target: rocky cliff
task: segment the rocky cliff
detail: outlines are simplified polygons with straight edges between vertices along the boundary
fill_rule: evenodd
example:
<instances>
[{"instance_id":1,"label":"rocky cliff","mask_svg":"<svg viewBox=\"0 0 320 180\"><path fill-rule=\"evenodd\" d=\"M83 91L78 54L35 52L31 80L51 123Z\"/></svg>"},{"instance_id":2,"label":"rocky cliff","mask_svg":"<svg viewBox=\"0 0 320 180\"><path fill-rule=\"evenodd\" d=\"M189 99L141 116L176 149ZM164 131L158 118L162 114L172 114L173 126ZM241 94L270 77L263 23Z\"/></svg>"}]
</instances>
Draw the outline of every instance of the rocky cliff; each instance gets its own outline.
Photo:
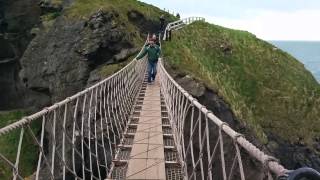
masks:
<instances>
[{"instance_id":1,"label":"rocky cliff","mask_svg":"<svg viewBox=\"0 0 320 180\"><path fill-rule=\"evenodd\" d=\"M24 91L19 82L20 82L18 75L20 68L19 60L29 43L33 36L30 31L33 27L39 23L40 19L39 19L41 11L38 5L39 0L8 0L0 2L0 88L0 110L3 109L19 108L23 106L20 100L24 93Z\"/></svg>"},{"instance_id":2,"label":"rocky cliff","mask_svg":"<svg viewBox=\"0 0 320 180\"><path fill-rule=\"evenodd\" d=\"M0 100L0 109L8 109L28 107L32 106L34 110L62 99L107 76L106 72L113 72L121 67L109 65L124 61L137 52L148 32L157 32L159 25L159 17L163 12L155 7L138 2L132 1L120 3L96 1L89 1L57 0L43 1L35 0L21 1L23 0L2 2L0 6L1 16L1 32L0 39L1 43L0 62L0 81L1 85Z\"/></svg>"}]
</instances>

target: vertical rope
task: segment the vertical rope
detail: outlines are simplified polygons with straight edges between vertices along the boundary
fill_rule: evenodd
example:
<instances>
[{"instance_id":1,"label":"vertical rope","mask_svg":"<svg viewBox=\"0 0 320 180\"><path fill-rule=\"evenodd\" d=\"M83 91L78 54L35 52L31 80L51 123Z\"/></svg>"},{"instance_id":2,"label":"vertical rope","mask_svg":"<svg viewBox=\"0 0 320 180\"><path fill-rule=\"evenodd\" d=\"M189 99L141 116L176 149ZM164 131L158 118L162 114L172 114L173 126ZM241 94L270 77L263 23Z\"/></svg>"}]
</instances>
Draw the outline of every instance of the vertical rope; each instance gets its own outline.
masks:
<instances>
[{"instance_id":1,"label":"vertical rope","mask_svg":"<svg viewBox=\"0 0 320 180\"><path fill-rule=\"evenodd\" d=\"M75 159L75 153L76 143L75 145L76 141L76 134L77 136L76 130L77 116L78 112L79 98L76 99L76 104L74 109L73 120L72 137L72 162L73 172L76 172ZM82 162L84 161L82 160L81 160Z\"/></svg>"},{"instance_id":2,"label":"vertical rope","mask_svg":"<svg viewBox=\"0 0 320 180\"><path fill-rule=\"evenodd\" d=\"M14 167L13 170L13 180L16 180L17 178L18 173L19 175L19 162L21 150L22 143L24 135L25 129L26 128L22 128L20 132L20 135L18 147L16 158L16 162Z\"/></svg>"},{"instance_id":3,"label":"vertical rope","mask_svg":"<svg viewBox=\"0 0 320 180\"><path fill-rule=\"evenodd\" d=\"M44 137L45 125L46 119L45 114L42 118L42 124L41 131L40 144L39 149L40 147L40 152L39 154L37 167L36 174L36 180L40 179L39 178L39 174L41 166L42 159L43 153L43 145Z\"/></svg>"},{"instance_id":4,"label":"vertical rope","mask_svg":"<svg viewBox=\"0 0 320 180\"><path fill-rule=\"evenodd\" d=\"M206 134L207 146L207 157L208 165L210 164L210 158L211 154L210 150L211 152L209 137L210 139L209 132L208 118L206 113L205 118L206 125L205 130ZM212 173L210 167L209 169L209 165L208 167L208 176L210 180L212 180Z\"/></svg>"},{"instance_id":5,"label":"vertical rope","mask_svg":"<svg viewBox=\"0 0 320 180\"><path fill-rule=\"evenodd\" d=\"M63 156L62 154L63 170L63 180L65 180L66 176L66 162L65 155L66 157L65 152L65 144L66 146L65 142L66 134L65 136L66 128L67 113L68 109L68 104L65 104L64 114L63 123L63 130L64 134L63 132L62 147L62 152Z\"/></svg>"},{"instance_id":6,"label":"vertical rope","mask_svg":"<svg viewBox=\"0 0 320 180\"><path fill-rule=\"evenodd\" d=\"M84 158L85 160L84 153L85 150L84 145L85 147L84 142L84 118L86 117L84 117L86 106L87 94L85 94L83 105L82 111L81 124L81 151L82 167L82 178L85 179L86 179L85 172L85 163Z\"/></svg>"},{"instance_id":7,"label":"vertical rope","mask_svg":"<svg viewBox=\"0 0 320 180\"><path fill-rule=\"evenodd\" d=\"M108 170L107 155L107 150L105 144L105 136L103 124L104 121L103 120L105 117L105 111L102 110L102 104L104 103L103 98L103 89L105 88L105 84L103 84L100 89L99 94L100 95L99 98L100 98L99 103L100 120L100 128L102 141L102 145L104 158L104 165L106 169L106 171ZM110 141L109 134L109 126L107 122L106 121L107 131L107 140ZM110 142L109 143L110 145ZM110 153L110 150L109 151Z\"/></svg>"},{"instance_id":8,"label":"vertical rope","mask_svg":"<svg viewBox=\"0 0 320 180\"><path fill-rule=\"evenodd\" d=\"M92 160L91 143L91 116L93 96L93 90L91 90L90 93L90 98L88 110L87 127L87 131L88 147L89 164L90 179L92 180L93 179L92 168Z\"/></svg>"},{"instance_id":9,"label":"vertical rope","mask_svg":"<svg viewBox=\"0 0 320 180\"><path fill-rule=\"evenodd\" d=\"M54 174L55 160L56 143L56 124L57 114L57 110L54 110L52 130L52 139L53 145L52 145L51 166L51 174Z\"/></svg>"},{"instance_id":10,"label":"vertical rope","mask_svg":"<svg viewBox=\"0 0 320 180\"><path fill-rule=\"evenodd\" d=\"M98 111L97 113L98 99L98 90L100 87L99 85L98 88L95 89L95 98L94 115L94 132L95 148L95 155L96 163L98 174L98 178L101 179L100 165L99 158L98 149L98 145L97 128L97 115Z\"/></svg>"}]
</instances>

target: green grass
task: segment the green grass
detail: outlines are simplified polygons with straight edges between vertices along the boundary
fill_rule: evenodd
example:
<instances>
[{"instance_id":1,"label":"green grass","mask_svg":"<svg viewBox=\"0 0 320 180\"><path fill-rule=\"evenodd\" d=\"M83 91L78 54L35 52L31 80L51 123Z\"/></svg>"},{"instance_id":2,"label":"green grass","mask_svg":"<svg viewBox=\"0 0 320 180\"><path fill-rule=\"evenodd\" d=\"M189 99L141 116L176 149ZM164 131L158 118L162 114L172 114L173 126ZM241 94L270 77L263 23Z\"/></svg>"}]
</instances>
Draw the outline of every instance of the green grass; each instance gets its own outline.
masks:
<instances>
[{"instance_id":1,"label":"green grass","mask_svg":"<svg viewBox=\"0 0 320 180\"><path fill-rule=\"evenodd\" d=\"M169 65L180 73L189 74L199 80L204 82L208 87L218 92L221 97L228 103L235 114L242 122L242 123L255 132L258 138L264 143L268 142L267 133L273 133L290 142L303 141L307 143L313 141L315 137L319 137L320 133L320 86L310 72L306 70L304 66L290 55L280 50L275 49L272 45L257 38L248 32L233 30L206 23L200 22L191 25L177 32L174 32L172 41L164 44L164 53ZM225 53L220 46L230 46L232 51Z\"/></svg>"},{"instance_id":2,"label":"green grass","mask_svg":"<svg viewBox=\"0 0 320 180\"><path fill-rule=\"evenodd\" d=\"M62 5L63 4L63 0L51 0L51 3L54 5Z\"/></svg>"},{"instance_id":3,"label":"green grass","mask_svg":"<svg viewBox=\"0 0 320 180\"><path fill-rule=\"evenodd\" d=\"M41 17L42 21L50 21L54 20L61 15L61 12L51 12L53 13L48 13L42 16Z\"/></svg>"},{"instance_id":4,"label":"green grass","mask_svg":"<svg viewBox=\"0 0 320 180\"><path fill-rule=\"evenodd\" d=\"M118 12L121 17L122 15L122 18L127 19L127 13L130 11L135 10L143 14L147 18L151 20L159 21L159 17L163 14L165 14L168 18L173 19L174 17L156 7L139 1L133 0L75 0L75 1L71 6L71 7L67 9L66 16L70 18L83 19L88 19L91 15L99 10L106 11L111 11Z\"/></svg>"},{"instance_id":5,"label":"green grass","mask_svg":"<svg viewBox=\"0 0 320 180\"><path fill-rule=\"evenodd\" d=\"M37 158L38 152L34 142L31 136L29 131L25 130L20 157L20 165L19 163L20 174L24 177L31 175L34 171L36 167L37 163ZM12 162L15 163L16 156L17 152L17 148L19 143L21 129L20 129L9 132L11 133L0 137L0 153L2 154ZM27 113L20 111L0 112L0 127L4 127L18 120L23 117ZM4 179L12 179L12 169L0 158L0 177ZM31 128L36 135L39 131L40 123L33 123Z\"/></svg>"}]
</instances>

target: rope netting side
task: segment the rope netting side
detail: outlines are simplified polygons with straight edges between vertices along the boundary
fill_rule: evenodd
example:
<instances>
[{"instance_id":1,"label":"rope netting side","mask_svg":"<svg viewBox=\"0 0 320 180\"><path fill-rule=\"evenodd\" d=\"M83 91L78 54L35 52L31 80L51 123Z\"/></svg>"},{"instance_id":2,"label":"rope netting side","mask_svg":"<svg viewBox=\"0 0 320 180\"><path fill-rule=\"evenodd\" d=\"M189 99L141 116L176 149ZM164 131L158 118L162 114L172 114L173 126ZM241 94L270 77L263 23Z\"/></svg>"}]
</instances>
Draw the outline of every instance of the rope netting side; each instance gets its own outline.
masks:
<instances>
[{"instance_id":1,"label":"rope netting side","mask_svg":"<svg viewBox=\"0 0 320 180\"><path fill-rule=\"evenodd\" d=\"M21 165L20 160L25 156L30 156L30 150L38 156L35 162L35 169L32 178L37 179L103 179L107 177L116 148L122 138L126 126L136 97L143 81L146 68L146 59L139 61L134 60L121 70L115 74L93 86L81 92L39 112L24 118L17 122L0 129L0 138L10 138L14 133L19 135L19 141L16 146L16 151L9 154L0 150L0 167L5 167L5 170L12 170L12 177L9 179L25 179L24 169L21 169ZM32 149L25 150L27 142Z\"/></svg>"},{"instance_id":2,"label":"rope netting side","mask_svg":"<svg viewBox=\"0 0 320 180\"><path fill-rule=\"evenodd\" d=\"M161 91L163 94L168 111L170 121L173 131L175 143L176 143L180 162L186 179L221 179L226 180L237 179L272 179L275 177L281 176L288 172L283 166L279 164L275 158L267 155L248 141L240 134L231 129L229 125L217 118L212 112L208 110L195 99L180 86L173 79L167 72L164 67L162 61L160 61L159 73L161 81Z\"/></svg>"}]
</instances>

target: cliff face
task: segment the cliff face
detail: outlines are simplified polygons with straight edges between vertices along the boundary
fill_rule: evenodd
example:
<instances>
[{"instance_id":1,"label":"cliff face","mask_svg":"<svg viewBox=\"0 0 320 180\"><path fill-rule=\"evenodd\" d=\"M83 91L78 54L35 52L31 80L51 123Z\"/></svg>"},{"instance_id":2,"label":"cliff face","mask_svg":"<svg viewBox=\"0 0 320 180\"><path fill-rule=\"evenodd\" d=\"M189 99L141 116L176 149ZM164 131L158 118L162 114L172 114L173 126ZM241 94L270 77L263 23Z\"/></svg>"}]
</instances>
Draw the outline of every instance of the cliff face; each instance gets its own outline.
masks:
<instances>
[{"instance_id":1,"label":"cliff face","mask_svg":"<svg viewBox=\"0 0 320 180\"><path fill-rule=\"evenodd\" d=\"M134 47L130 40L125 38L125 27L116 24L112 24L117 15L116 13L108 12L98 12L92 16L89 20L70 21L64 17L59 17L48 31L40 34L32 41L21 60L22 69L20 75L25 87L48 96L52 102L56 102L81 90L86 84L91 70L104 63L111 63L113 56L121 52L122 48L127 48L129 49Z\"/></svg>"},{"instance_id":2,"label":"cliff face","mask_svg":"<svg viewBox=\"0 0 320 180\"><path fill-rule=\"evenodd\" d=\"M35 25L39 23L40 12L40 8L38 5L39 0L6 0L0 2L0 88L0 110L14 108L18 108L23 106L23 102L20 101L24 93L24 91L20 83L18 75L19 69L20 69L19 60L29 43L33 36L30 31Z\"/></svg>"},{"instance_id":3,"label":"cliff face","mask_svg":"<svg viewBox=\"0 0 320 180\"><path fill-rule=\"evenodd\" d=\"M109 74L104 72L113 72L122 67L108 66L108 65L124 61L137 52L143 42L147 33L158 32L159 23L158 19L163 12L158 8L142 3L134 1L124 1L120 4L109 1L82 1L65 0L61 1L53 0L48 1L30 0L9 1L1 2L0 8L1 28L0 42L1 46L0 59L0 82L1 86L0 99L0 109L8 109L30 107L35 110L74 94L88 85L104 78Z\"/></svg>"}]
</instances>

